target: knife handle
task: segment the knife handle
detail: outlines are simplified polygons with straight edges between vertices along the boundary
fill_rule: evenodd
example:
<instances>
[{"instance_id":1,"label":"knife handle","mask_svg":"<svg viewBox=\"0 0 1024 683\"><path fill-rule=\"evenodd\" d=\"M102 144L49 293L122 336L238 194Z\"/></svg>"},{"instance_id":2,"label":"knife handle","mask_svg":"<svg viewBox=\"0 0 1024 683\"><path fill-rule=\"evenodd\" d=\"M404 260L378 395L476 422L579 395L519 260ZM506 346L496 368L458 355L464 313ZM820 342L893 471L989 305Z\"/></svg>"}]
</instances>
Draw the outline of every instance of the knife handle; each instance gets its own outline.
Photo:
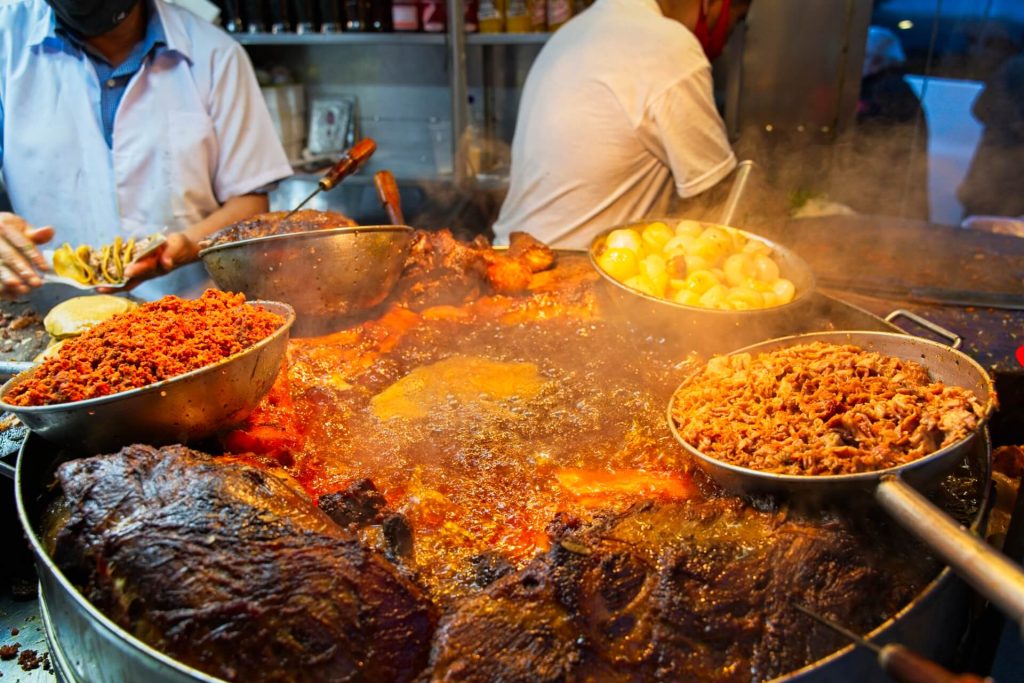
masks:
<instances>
[{"instance_id":1,"label":"knife handle","mask_svg":"<svg viewBox=\"0 0 1024 683\"><path fill-rule=\"evenodd\" d=\"M326 191L332 189L342 180L353 173L372 156L376 149L376 142L370 138L364 138L344 153L341 159L322 177L318 183L319 188Z\"/></svg>"}]
</instances>

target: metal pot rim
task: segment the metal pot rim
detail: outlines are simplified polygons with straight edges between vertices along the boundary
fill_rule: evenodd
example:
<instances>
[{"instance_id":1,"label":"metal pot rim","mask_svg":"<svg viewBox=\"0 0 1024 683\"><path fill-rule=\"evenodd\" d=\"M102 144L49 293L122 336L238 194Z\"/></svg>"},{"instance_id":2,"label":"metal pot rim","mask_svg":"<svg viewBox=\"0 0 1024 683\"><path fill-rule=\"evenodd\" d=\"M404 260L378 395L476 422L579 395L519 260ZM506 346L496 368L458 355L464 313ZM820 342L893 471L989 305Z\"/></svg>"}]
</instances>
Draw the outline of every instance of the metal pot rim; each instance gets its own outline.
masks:
<instances>
[{"instance_id":1,"label":"metal pot rim","mask_svg":"<svg viewBox=\"0 0 1024 683\"><path fill-rule=\"evenodd\" d=\"M72 410L79 411L92 409L99 406L145 394L165 390L169 385L178 383L202 374L212 373L226 364L255 353L287 333L295 321L296 315L293 308L288 304L281 302L259 300L245 301L247 305L259 305L285 317L284 322L272 334L240 352L207 366L148 385L99 397L76 401L50 404L39 406L17 406L9 404L3 398L15 385L29 378L39 366L33 367L13 377L0 387L0 410L10 412L15 415L44 415Z\"/></svg>"},{"instance_id":2,"label":"metal pot rim","mask_svg":"<svg viewBox=\"0 0 1024 683\"><path fill-rule=\"evenodd\" d=\"M982 431L996 406L994 388L991 378L981 365L965 354L944 344L919 337L899 333L861 330L840 330L798 334L780 337L749 345L726 354L730 356L757 351L766 346L784 348L821 339L847 335L858 335L881 338L913 339L913 343L944 353L955 355L959 360L972 366L978 374L986 380L990 396L976 429L962 439L915 460L879 470L839 475L804 475L780 474L757 470L714 458L700 450L682 437L678 430L673 417L673 408L678 391L695 379L703 368L698 368L684 379L672 394L666 412L668 426L675 439L694 457L715 467L726 469L737 475L748 477L754 474L761 480L779 485L792 484L803 484L816 480L836 484L870 486L885 476L897 475L911 467L915 468L945 457L952 451L962 449Z\"/></svg>"},{"instance_id":3,"label":"metal pot rim","mask_svg":"<svg viewBox=\"0 0 1024 683\"><path fill-rule=\"evenodd\" d=\"M792 300L785 304L763 308L739 311L725 310L686 305L668 299L652 296L629 287L612 277L601 268L597 261L597 248L612 231L620 229L629 229L649 225L650 223L686 220L685 218L652 218L652 219L619 225L608 228L595 235L586 251L592 266L605 281L632 296L644 299L652 303L670 307L692 314L704 314L723 318L748 317L752 318L764 315L772 315L792 310L804 304L816 289L816 277L807 262L794 251L772 240L743 229L705 221L696 222L735 230L749 239L769 246L773 251L784 255L788 261L798 264L800 272L807 280L808 286L798 289Z\"/></svg>"},{"instance_id":4,"label":"metal pot rim","mask_svg":"<svg viewBox=\"0 0 1024 683\"><path fill-rule=\"evenodd\" d=\"M77 605L82 609L100 626L116 637L127 642L146 656L153 658L165 665L202 683L225 683L223 679L217 678L189 666L163 653L134 636L111 620L89 601L81 593L62 572L44 548L31 521L23 496L24 487L22 480L25 444L34 438L43 439L30 433L26 437L18 456L16 465L15 478L16 505L23 530L28 538L37 562L43 564Z\"/></svg>"},{"instance_id":5,"label":"metal pot rim","mask_svg":"<svg viewBox=\"0 0 1024 683\"><path fill-rule=\"evenodd\" d=\"M337 235L353 233L403 232L410 233L416 230L408 225L374 225L372 226L356 226L325 229L265 236L225 242L201 249L198 253L200 260L210 253L248 246L287 240L299 241Z\"/></svg>"}]
</instances>

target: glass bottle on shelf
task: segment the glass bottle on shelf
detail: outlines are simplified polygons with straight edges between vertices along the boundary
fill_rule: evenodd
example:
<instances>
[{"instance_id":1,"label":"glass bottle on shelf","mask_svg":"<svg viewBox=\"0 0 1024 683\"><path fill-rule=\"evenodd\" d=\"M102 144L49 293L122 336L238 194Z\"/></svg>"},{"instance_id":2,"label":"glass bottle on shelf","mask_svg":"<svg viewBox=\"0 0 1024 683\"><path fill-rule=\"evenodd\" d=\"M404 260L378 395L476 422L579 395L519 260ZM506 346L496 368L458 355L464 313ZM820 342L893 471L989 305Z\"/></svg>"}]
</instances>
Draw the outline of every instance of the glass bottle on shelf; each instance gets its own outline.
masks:
<instances>
[{"instance_id":1,"label":"glass bottle on shelf","mask_svg":"<svg viewBox=\"0 0 1024 683\"><path fill-rule=\"evenodd\" d=\"M507 0L507 6L505 18L505 31L508 33L526 33L530 31L530 17L527 5L527 0Z\"/></svg>"},{"instance_id":2,"label":"glass bottle on shelf","mask_svg":"<svg viewBox=\"0 0 1024 683\"><path fill-rule=\"evenodd\" d=\"M420 0L420 19L423 32L443 32L447 29L446 22L446 13L445 0Z\"/></svg>"},{"instance_id":3,"label":"glass bottle on shelf","mask_svg":"<svg viewBox=\"0 0 1024 683\"><path fill-rule=\"evenodd\" d=\"M573 14L573 9L572 0L547 0L547 27L548 31L554 32L571 18Z\"/></svg>"},{"instance_id":4,"label":"glass bottle on shelf","mask_svg":"<svg viewBox=\"0 0 1024 683\"><path fill-rule=\"evenodd\" d=\"M394 31L399 32L414 32L420 30L420 13L417 0L392 0L392 26Z\"/></svg>"},{"instance_id":5,"label":"glass bottle on shelf","mask_svg":"<svg viewBox=\"0 0 1024 683\"><path fill-rule=\"evenodd\" d=\"M293 0L292 10L293 8L292 17L294 22L295 32L298 34L307 34L315 31L314 0Z\"/></svg>"},{"instance_id":6,"label":"glass bottle on shelf","mask_svg":"<svg viewBox=\"0 0 1024 683\"><path fill-rule=\"evenodd\" d=\"M482 33L499 33L505 31L505 0L479 0L478 13L478 30Z\"/></svg>"},{"instance_id":7,"label":"glass bottle on shelf","mask_svg":"<svg viewBox=\"0 0 1024 683\"><path fill-rule=\"evenodd\" d=\"M242 9L240 0L226 0L221 4L223 15L224 29L230 33L241 33L246 29L242 15Z\"/></svg>"},{"instance_id":8,"label":"glass bottle on shelf","mask_svg":"<svg viewBox=\"0 0 1024 683\"><path fill-rule=\"evenodd\" d=\"M343 8L340 0L317 0L320 19L320 33L331 34L341 32L344 24Z\"/></svg>"},{"instance_id":9,"label":"glass bottle on shelf","mask_svg":"<svg viewBox=\"0 0 1024 683\"><path fill-rule=\"evenodd\" d=\"M289 0L269 0L270 32L274 34L289 33L291 29L289 6Z\"/></svg>"},{"instance_id":10,"label":"glass bottle on shelf","mask_svg":"<svg viewBox=\"0 0 1024 683\"><path fill-rule=\"evenodd\" d=\"M478 16L478 0L465 0L464 5L464 29L466 33L475 33L479 31Z\"/></svg>"},{"instance_id":11,"label":"glass bottle on shelf","mask_svg":"<svg viewBox=\"0 0 1024 683\"><path fill-rule=\"evenodd\" d=\"M262 0L245 0L246 32L251 34L264 32L266 29L264 3Z\"/></svg>"},{"instance_id":12,"label":"glass bottle on shelf","mask_svg":"<svg viewBox=\"0 0 1024 683\"><path fill-rule=\"evenodd\" d=\"M545 32L547 28L547 0L527 0L527 5L530 24L529 30L532 32Z\"/></svg>"},{"instance_id":13,"label":"glass bottle on shelf","mask_svg":"<svg viewBox=\"0 0 1024 683\"><path fill-rule=\"evenodd\" d=\"M393 15L392 0L370 0L369 23L368 30L372 32L389 32L393 31Z\"/></svg>"},{"instance_id":14,"label":"glass bottle on shelf","mask_svg":"<svg viewBox=\"0 0 1024 683\"><path fill-rule=\"evenodd\" d=\"M368 23L367 18L366 5L363 0L345 0L345 19L344 30L348 32L363 32L367 30Z\"/></svg>"}]
</instances>

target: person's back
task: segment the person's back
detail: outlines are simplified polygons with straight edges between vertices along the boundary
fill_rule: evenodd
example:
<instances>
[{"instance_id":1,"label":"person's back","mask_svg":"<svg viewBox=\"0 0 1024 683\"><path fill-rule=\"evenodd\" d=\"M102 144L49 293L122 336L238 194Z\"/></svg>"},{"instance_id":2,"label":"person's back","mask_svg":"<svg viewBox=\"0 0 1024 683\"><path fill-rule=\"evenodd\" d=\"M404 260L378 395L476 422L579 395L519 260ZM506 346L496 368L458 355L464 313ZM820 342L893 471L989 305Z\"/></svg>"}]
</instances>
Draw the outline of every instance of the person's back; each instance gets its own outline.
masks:
<instances>
[{"instance_id":1,"label":"person's back","mask_svg":"<svg viewBox=\"0 0 1024 683\"><path fill-rule=\"evenodd\" d=\"M984 127L981 139L974 153L966 176L958 191L958 197L964 207L964 215L1024 216L1024 194L1020 190L1020 175L1024 157L1024 54L1020 54L1004 63L987 83L972 107L973 114Z\"/></svg>"},{"instance_id":2,"label":"person's back","mask_svg":"<svg viewBox=\"0 0 1024 683\"><path fill-rule=\"evenodd\" d=\"M602 228L665 211L674 190L682 197L693 196L716 184L736 165L712 98L710 65L696 37L683 24L663 16L654 0L600 0L557 32L540 53L525 83L513 144L510 190L494 228L498 242L506 241L510 231L524 230L555 246L584 247Z\"/></svg>"}]
</instances>

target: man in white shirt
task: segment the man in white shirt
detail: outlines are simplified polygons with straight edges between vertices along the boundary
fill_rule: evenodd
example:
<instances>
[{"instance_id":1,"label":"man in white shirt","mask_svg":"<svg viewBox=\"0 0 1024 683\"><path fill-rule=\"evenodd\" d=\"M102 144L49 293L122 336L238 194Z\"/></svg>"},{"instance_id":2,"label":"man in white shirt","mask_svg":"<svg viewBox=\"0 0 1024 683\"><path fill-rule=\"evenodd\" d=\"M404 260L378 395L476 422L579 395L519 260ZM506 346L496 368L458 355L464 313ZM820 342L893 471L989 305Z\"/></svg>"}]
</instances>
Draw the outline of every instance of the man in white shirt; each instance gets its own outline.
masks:
<instances>
[{"instance_id":1,"label":"man in white shirt","mask_svg":"<svg viewBox=\"0 0 1024 683\"><path fill-rule=\"evenodd\" d=\"M610 226L665 213L673 193L684 199L711 188L731 172L736 163L713 98L710 60L720 54L728 34L749 8L750 0L599 0L565 25L549 39L532 66L524 86L512 148L510 188L494 227L497 243L506 243L510 231L526 231L555 247L585 248L596 233Z\"/></svg>"},{"instance_id":2,"label":"man in white shirt","mask_svg":"<svg viewBox=\"0 0 1024 683\"><path fill-rule=\"evenodd\" d=\"M166 230L169 239L163 252L133 266L127 274L137 281L178 269L145 288L144 296L155 297L167 292L192 293L206 278L200 264L177 268L197 260L197 242L214 231L267 209L266 186L292 173L243 48L222 31L181 8L156 0L0 0L0 164L14 214L0 214L0 295L20 295L41 283L35 269L48 268L36 246L54 237L61 243L98 245Z\"/></svg>"}]
</instances>

